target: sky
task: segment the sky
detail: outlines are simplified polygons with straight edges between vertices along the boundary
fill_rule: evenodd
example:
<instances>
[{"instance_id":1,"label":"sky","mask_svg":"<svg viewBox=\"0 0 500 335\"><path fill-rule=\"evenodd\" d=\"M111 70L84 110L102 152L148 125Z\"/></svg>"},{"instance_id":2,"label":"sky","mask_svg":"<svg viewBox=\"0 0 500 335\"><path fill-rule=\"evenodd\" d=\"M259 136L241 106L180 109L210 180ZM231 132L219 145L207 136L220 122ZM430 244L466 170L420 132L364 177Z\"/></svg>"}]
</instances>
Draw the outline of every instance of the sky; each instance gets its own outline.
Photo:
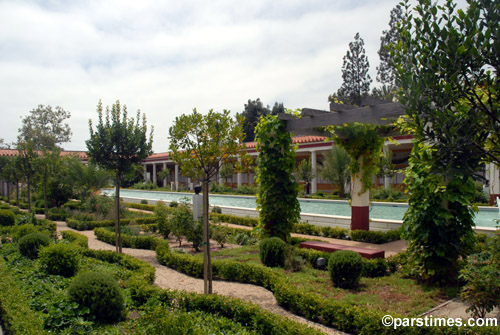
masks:
<instances>
[{"instance_id":1,"label":"sky","mask_svg":"<svg viewBox=\"0 0 500 335\"><path fill-rule=\"evenodd\" d=\"M377 54L383 29L387 31L391 10L399 0L264 0L242 1L216 0L207 1L189 0L178 1L140 0L72 0L0 0L0 109L1 113L0 136L7 143L16 141L22 118L39 105L60 106L71 113L69 124L73 133L71 142L61 144L65 150L86 151L85 141L89 138L89 119L97 120L96 106L100 98L104 106L110 106L118 100L126 106L131 117L138 109L146 115L148 127L154 126L153 149L156 153L168 151L168 130L177 116L191 113L194 107L200 112L230 110L234 113L243 111L248 100L260 98L263 103L272 106L277 100L290 109L309 107L328 111L328 95L336 91L342 83L341 68L349 44L358 31L364 40L374 86L379 59Z\"/></svg>"}]
</instances>

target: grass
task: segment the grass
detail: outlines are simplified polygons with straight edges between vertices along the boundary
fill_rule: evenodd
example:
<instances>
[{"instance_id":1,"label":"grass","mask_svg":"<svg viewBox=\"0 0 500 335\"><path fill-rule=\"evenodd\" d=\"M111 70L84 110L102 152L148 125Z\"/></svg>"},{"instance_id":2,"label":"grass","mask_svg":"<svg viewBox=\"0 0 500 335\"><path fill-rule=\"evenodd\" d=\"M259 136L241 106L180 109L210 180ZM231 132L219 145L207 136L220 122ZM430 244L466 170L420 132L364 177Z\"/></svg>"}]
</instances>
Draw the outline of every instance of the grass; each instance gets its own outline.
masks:
<instances>
[{"instance_id":1,"label":"grass","mask_svg":"<svg viewBox=\"0 0 500 335\"><path fill-rule=\"evenodd\" d=\"M354 290L341 289L334 286L331 281L327 271L318 270L306 265L300 272L293 272L278 268L274 270L287 277L292 284L306 291L318 294L326 298L345 301L350 304L386 312L414 316L418 315L430 309L447 300L443 291L436 287L429 287L418 284L414 279L403 278L401 274L397 273L388 276L376 278L361 278L360 285ZM258 245L215 251L212 254L213 259L230 259L253 264L261 264L258 251ZM203 257L200 253L195 257Z\"/></svg>"}]
</instances>

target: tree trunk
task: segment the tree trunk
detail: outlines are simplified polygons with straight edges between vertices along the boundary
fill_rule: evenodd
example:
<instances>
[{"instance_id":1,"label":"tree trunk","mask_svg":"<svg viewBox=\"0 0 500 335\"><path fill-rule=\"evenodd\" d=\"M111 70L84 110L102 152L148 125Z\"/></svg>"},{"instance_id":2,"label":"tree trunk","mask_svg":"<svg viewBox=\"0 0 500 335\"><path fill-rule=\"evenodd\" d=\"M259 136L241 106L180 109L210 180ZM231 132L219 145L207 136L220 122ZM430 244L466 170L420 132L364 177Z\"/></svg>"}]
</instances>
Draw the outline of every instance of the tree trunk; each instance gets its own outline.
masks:
<instances>
[{"instance_id":1,"label":"tree trunk","mask_svg":"<svg viewBox=\"0 0 500 335\"><path fill-rule=\"evenodd\" d=\"M209 232L209 212L208 208L209 204L209 189L208 180L204 180L202 184L203 194L203 240L204 266L204 294L212 294L212 271L210 251Z\"/></svg>"},{"instance_id":2,"label":"tree trunk","mask_svg":"<svg viewBox=\"0 0 500 335\"><path fill-rule=\"evenodd\" d=\"M120 254L122 253L121 229L120 214L120 183L121 179L119 174L117 174L116 179L115 203L115 240L116 252Z\"/></svg>"}]
</instances>

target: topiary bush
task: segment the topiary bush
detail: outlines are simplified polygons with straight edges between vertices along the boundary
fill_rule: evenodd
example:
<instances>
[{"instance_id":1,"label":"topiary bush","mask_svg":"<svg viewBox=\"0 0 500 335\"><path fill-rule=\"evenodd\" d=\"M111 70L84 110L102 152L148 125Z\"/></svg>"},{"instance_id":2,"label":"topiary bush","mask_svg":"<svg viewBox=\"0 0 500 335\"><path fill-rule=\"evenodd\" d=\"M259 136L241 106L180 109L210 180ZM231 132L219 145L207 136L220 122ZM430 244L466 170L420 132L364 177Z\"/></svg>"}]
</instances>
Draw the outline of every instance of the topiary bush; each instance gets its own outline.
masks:
<instances>
[{"instance_id":1,"label":"topiary bush","mask_svg":"<svg viewBox=\"0 0 500 335\"><path fill-rule=\"evenodd\" d=\"M32 233L39 232L39 230L35 225L28 223L24 224L22 224L16 227L14 233L14 241L18 241L23 237L27 235Z\"/></svg>"},{"instance_id":2,"label":"topiary bush","mask_svg":"<svg viewBox=\"0 0 500 335\"><path fill-rule=\"evenodd\" d=\"M259 245L259 252L260 258L263 264L270 267L283 267L285 262L287 245L283 240L277 237L268 238L262 239Z\"/></svg>"},{"instance_id":3,"label":"topiary bush","mask_svg":"<svg viewBox=\"0 0 500 335\"><path fill-rule=\"evenodd\" d=\"M40 248L44 246L48 246L50 243L50 238L46 234L38 232L34 232L26 235L19 239L18 244L20 253L24 256L33 259L37 258Z\"/></svg>"},{"instance_id":4,"label":"topiary bush","mask_svg":"<svg viewBox=\"0 0 500 335\"><path fill-rule=\"evenodd\" d=\"M39 259L42 266L47 273L55 275L59 275L67 277L71 277L77 272L79 263L80 254L77 248L73 245L65 243L58 243L47 246L41 249L39 253Z\"/></svg>"},{"instance_id":5,"label":"topiary bush","mask_svg":"<svg viewBox=\"0 0 500 335\"><path fill-rule=\"evenodd\" d=\"M110 275L105 273L91 272L87 272L75 277L68 288L68 294L71 300L76 302L81 305L89 308L90 314L98 321L110 323L117 321L121 318L124 310L124 298L116 280Z\"/></svg>"},{"instance_id":6,"label":"topiary bush","mask_svg":"<svg viewBox=\"0 0 500 335\"><path fill-rule=\"evenodd\" d=\"M11 226L15 224L15 215L11 210L3 209L1 210L0 211L0 226Z\"/></svg>"},{"instance_id":7,"label":"topiary bush","mask_svg":"<svg viewBox=\"0 0 500 335\"><path fill-rule=\"evenodd\" d=\"M356 252L348 250L341 250L335 252L330 256L328 264L328 269L331 279L335 286L342 288L352 288L357 286L363 269L363 261L361 256Z\"/></svg>"}]
</instances>

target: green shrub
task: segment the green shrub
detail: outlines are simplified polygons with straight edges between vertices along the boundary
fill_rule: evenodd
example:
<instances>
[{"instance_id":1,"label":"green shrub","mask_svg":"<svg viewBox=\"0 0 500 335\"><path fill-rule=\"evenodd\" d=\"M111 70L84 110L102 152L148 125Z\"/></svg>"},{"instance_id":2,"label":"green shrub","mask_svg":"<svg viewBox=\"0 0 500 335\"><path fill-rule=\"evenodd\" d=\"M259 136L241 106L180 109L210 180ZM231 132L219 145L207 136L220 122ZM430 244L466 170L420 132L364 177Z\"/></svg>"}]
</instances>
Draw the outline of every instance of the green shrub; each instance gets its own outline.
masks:
<instances>
[{"instance_id":1,"label":"green shrub","mask_svg":"<svg viewBox=\"0 0 500 335\"><path fill-rule=\"evenodd\" d=\"M158 223L158 228L160 233L164 238L168 238L168 237L170 233L170 227L168 221L168 209L164 202L160 201L158 201L154 209L154 213L156 218L156 222Z\"/></svg>"},{"instance_id":2,"label":"green shrub","mask_svg":"<svg viewBox=\"0 0 500 335\"><path fill-rule=\"evenodd\" d=\"M88 247L88 238L85 236L81 234L68 230L66 231L61 231L61 235L63 239L73 243L75 243L82 248L87 249Z\"/></svg>"},{"instance_id":3,"label":"green shrub","mask_svg":"<svg viewBox=\"0 0 500 335\"><path fill-rule=\"evenodd\" d=\"M20 253L24 256L33 259L37 258L40 249L44 246L48 246L50 243L50 238L46 234L39 232L35 232L26 235L19 239L18 244Z\"/></svg>"},{"instance_id":4,"label":"green shrub","mask_svg":"<svg viewBox=\"0 0 500 335\"><path fill-rule=\"evenodd\" d=\"M14 212L13 212L10 210L5 209L1 209L0 212L0 226L11 226L15 224L16 218Z\"/></svg>"},{"instance_id":5,"label":"green shrub","mask_svg":"<svg viewBox=\"0 0 500 335\"><path fill-rule=\"evenodd\" d=\"M362 276L364 277L368 277L372 278L377 277L382 277L386 275L388 270L388 264L386 260L384 259L379 258L373 259L367 259L363 258L362 261L363 261Z\"/></svg>"},{"instance_id":6,"label":"green shrub","mask_svg":"<svg viewBox=\"0 0 500 335\"><path fill-rule=\"evenodd\" d=\"M48 274L59 275L67 277L73 276L77 271L79 262L80 254L78 250L74 245L65 243L56 243L43 248L39 251L39 259L42 266Z\"/></svg>"},{"instance_id":7,"label":"green shrub","mask_svg":"<svg viewBox=\"0 0 500 335\"><path fill-rule=\"evenodd\" d=\"M264 265L271 267L283 267L285 262L287 245L284 241L277 237L272 237L270 238L266 238L261 240L259 246L259 253L261 261Z\"/></svg>"},{"instance_id":8,"label":"green shrub","mask_svg":"<svg viewBox=\"0 0 500 335\"><path fill-rule=\"evenodd\" d=\"M146 204L147 206L148 202L148 201L144 199L142 199L141 201L140 199L140 204Z\"/></svg>"},{"instance_id":9,"label":"green shrub","mask_svg":"<svg viewBox=\"0 0 500 335\"><path fill-rule=\"evenodd\" d=\"M332 253L328 262L328 269L331 279L335 286L343 288L352 288L357 286L362 273L363 265L362 257L356 252L348 250L342 250Z\"/></svg>"},{"instance_id":10,"label":"green shrub","mask_svg":"<svg viewBox=\"0 0 500 335\"><path fill-rule=\"evenodd\" d=\"M68 294L71 300L81 305L89 308L91 314L98 321L111 323L119 320L122 316L124 309L124 298L116 280L110 275L105 273L90 272L75 276L68 289Z\"/></svg>"},{"instance_id":11,"label":"green shrub","mask_svg":"<svg viewBox=\"0 0 500 335\"><path fill-rule=\"evenodd\" d=\"M47 219L57 221L65 221L68 216L68 213L63 209L56 208L52 208L48 210L48 212Z\"/></svg>"},{"instance_id":12,"label":"green shrub","mask_svg":"<svg viewBox=\"0 0 500 335\"><path fill-rule=\"evenodd\" d=\"M352 240L361 242L377 244L381 244L397 240L399 240L401 235L401 228L396 230L384 231L377 231L355 230L351 230L350 235Z\"/></svg>"},{"instance_id":13,"label":"green shrub","mask_svg":"<svg viewBox=\"0 0 500 335\"><path fill-rule=\"evenodd\" d=\"M214 206L211 211L211 213L223 214L222 213L222 209L220 207L216 206Z\"/></svg>"},{"instance_id":14,"label":"green shrub","mask_svg":"<svg viewBox=\"0 0 500 335\"><path fill-rule=\"evenodd\" d=\"M178 207L179 205L180 204L176 201L172 201L169 203L169 207L174 208Z\"/></svg>"},{"instance_id":15,"label":"green shrub","mask_svg":"<svg viewBox=\"0 0 500 335\"><path fill-rule=\"evenodd\" d=\"M18 241L24 236L32 233L39 232L39 230L36 226L32 224L26 223L27 224L22 224L16 227L15 228L14 237L14 241Z\"/></svg>"},{"instance_id":16,"label":"green shrub","mask_svg":"<svg viewBox=\"0 0 500 335\"><path fill-rule=\"evenodd\" d=\"M160 239L156 238L152 236L144 236L142 235L136 236L124 234L122 233L122 247L141 249L154 250L157 244ZM110 244L115 245L115 233L104 228L95 228L94 231L97 239L106 243Z\"/></svg>"},{"instance_id":17,"label":"green shrub","mask_svg":"<svg viewBox=\"0 0 500 335\"><path fill-rule=\"evenodd\" d=\"M148 204L132 203L127 202L123 205L129 208L133 208L143 210L150 211L154 211L155 205Z\"/></svg>"},{"instance_id":18,"label":"green shrub","mask_svg":"<svg viewBox=\"0 0 500 335\"><path fill-rule=\"evenodd\" d=\"M199 251L200 246L202 245L203 239L203 225L201 221L197 221L199 222L192 222L191 226L186 227L186 237L187 241L192 242L192 245L195 250Z\"/></svg>"},{"instance_id":19,"label":"green shrub","mask_svg":"<svg viewBox=\"0 0 500 335\"><path fill-rule=\"evenodd\" d=\"M69 201L64 204L63 203L63 208L67 208L73 210L77 210L81 208L81 202L79 201Z\"/></svg>"},{"instance_id":20,"label":"green shrub","mask_svg":"<svg viewBox=\"0 0 500 335\"><path fill-rule=\"evenodd\" d=\"M210 228L210 237L218 243L221 248L225 247L224 246L227 242L229 238L229 232L227 228L221 225L211 225Z\"/></svg>"}]
</instances>

